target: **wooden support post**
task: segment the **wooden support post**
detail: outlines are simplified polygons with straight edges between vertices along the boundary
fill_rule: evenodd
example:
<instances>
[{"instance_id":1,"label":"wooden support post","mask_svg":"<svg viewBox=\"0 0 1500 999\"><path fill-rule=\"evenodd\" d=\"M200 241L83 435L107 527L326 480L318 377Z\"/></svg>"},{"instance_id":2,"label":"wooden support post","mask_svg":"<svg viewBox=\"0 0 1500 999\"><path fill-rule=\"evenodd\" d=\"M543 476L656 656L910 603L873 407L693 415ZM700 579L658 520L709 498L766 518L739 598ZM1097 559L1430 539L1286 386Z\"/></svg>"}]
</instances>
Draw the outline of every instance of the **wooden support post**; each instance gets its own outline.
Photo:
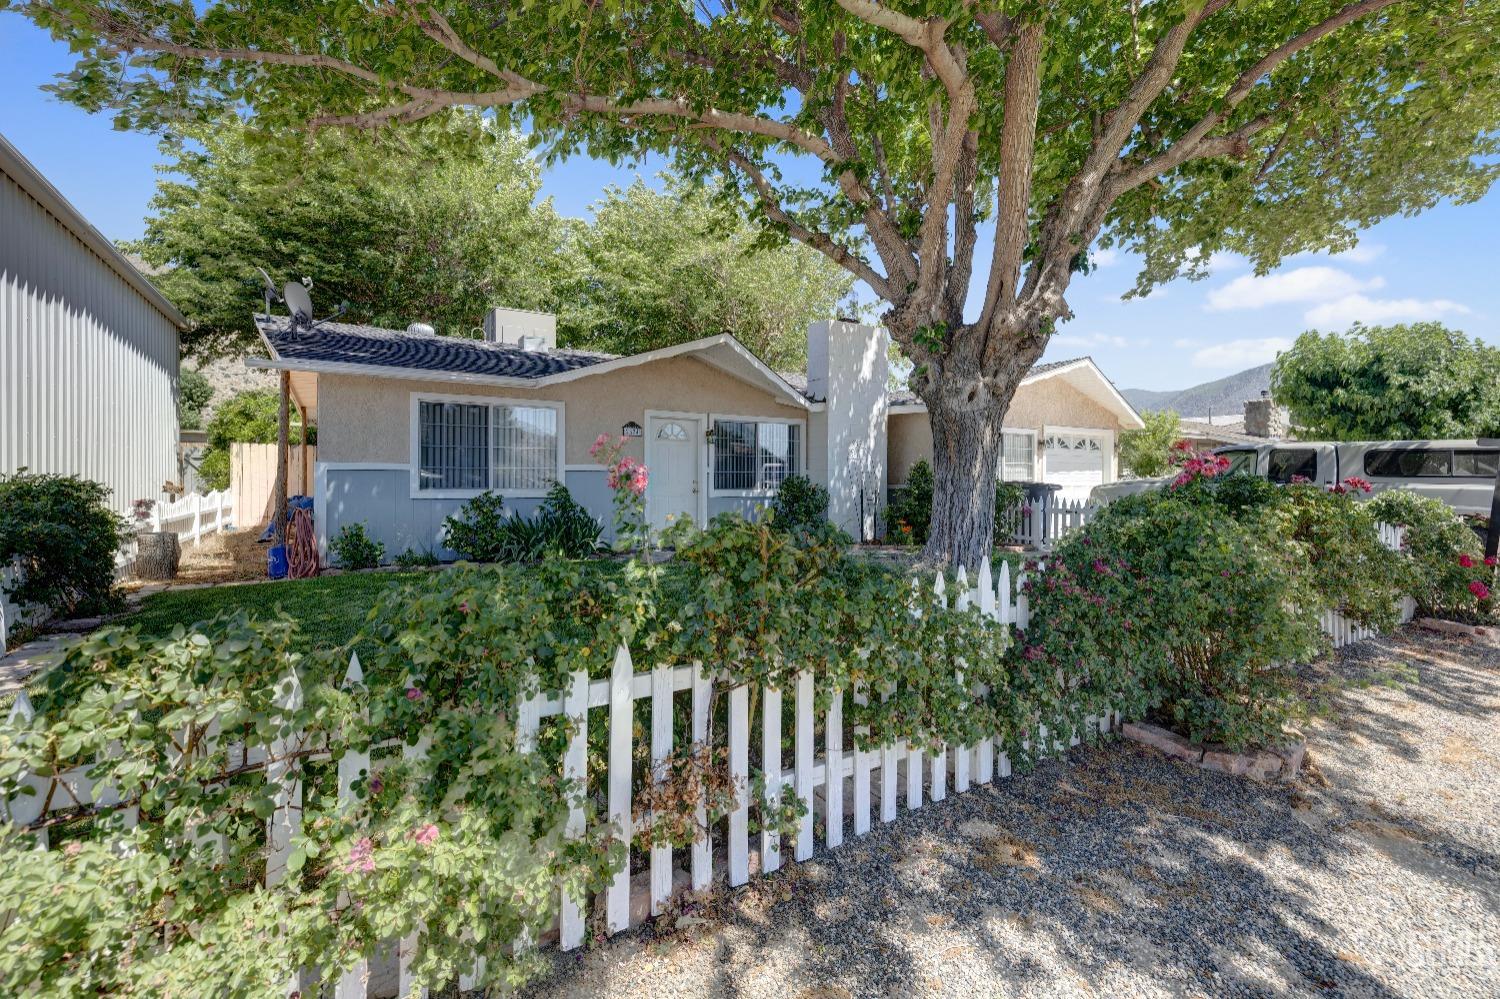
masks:
<instances>
[{"instance_id":1,"label":"wooden support post","mask_svg":"<svg viewBox=\"0 0 1500 999\"><path fill-rule=\"evenodd\" d=\"M282 370L279 379L278 447L277 458L277 471L274 494L274 506L272 514L274 544L285 545L287 540L287 524L286 519L289 436L289 414L290 372Z\"/></svg>"}]
</instances>

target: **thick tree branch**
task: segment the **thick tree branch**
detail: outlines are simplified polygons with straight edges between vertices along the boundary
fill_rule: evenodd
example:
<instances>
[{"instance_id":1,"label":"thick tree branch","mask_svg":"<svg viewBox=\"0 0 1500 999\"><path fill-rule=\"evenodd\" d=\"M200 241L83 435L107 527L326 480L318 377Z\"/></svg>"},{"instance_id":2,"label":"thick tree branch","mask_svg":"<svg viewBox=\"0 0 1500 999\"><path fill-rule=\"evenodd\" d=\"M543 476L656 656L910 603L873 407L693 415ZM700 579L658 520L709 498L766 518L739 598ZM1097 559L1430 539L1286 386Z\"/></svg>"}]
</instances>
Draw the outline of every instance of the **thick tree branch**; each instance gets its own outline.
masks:
<instances>
[{"instance_id":1,"label":"thick tree branch","mask_svg":"<svg viewBox=\"0 0 1500 999\"><path fill-rule=\"evenodd\" d=\"M865 261L852 251L825 234L810 229L795 220L782 206L773 187L755 162L737 150L727 149L710 137L704 139L705 145L747 176L756 190L762 209L768 218L784 228L790 237L820 252L865 282L883 298L891 300L892 290L887 280L879 274Z\"/></svg>"},{"instance_id":2,"label":"thick tree branch","mask_svg":"<svg viewBox=\"0 0 1500 999\"><path fill-rule=\"evenodd\" d=\"M890 31L924 53L931 68L953 99L967 85L967 75L956 52L945 41L943 36L949 23L941 18L917 19L886 6L866 0L837 0L840 7L865 23Z\"/></svg>"},{"instance_id":3,"label":"thick tree branch","mask_svg":"<svg viewBox=\"0 0 1500 999\"><path fill-rule=\"evenodd\" d=\"M1041 56L1045 38L1041 23L1025 25L1011 47L1004 82L1004 116L1001 128L996 227L991 267L978 329L987 332L998 309L1011 307L1016 297L1023 254L1030 235L1030 216L1037 124L1041 92Z\"/></svg>"}]
</instances>

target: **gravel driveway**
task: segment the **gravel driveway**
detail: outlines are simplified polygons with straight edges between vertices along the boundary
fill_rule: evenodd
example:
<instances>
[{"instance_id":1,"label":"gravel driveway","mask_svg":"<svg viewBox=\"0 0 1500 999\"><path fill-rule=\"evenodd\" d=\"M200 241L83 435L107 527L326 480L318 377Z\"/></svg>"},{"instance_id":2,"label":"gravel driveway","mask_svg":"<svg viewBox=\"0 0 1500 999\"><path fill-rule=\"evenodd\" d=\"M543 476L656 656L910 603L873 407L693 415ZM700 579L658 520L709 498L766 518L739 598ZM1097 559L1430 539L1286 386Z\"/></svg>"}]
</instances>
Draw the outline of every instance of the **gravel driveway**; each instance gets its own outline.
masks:
<instances>
[{"instance_id":1,"label":"gravel driveway","mask_svg":"<svg viewBox=\"0 0 1500 999\"><path fill-rule=\"evenodd\" d=\"M1308 674L1328 713L1310 726L1310 770L1296 787L1262 785L1173 763L1131 743L1084 751L881 826L866 839L714 899L674 925L670 918L574 955L555 955L553 972L524 991L527 997L612 996L849 999L880 996L1500 996L1500 642L1406 632L1352 647Z\"/></svg>"}]
</instances>

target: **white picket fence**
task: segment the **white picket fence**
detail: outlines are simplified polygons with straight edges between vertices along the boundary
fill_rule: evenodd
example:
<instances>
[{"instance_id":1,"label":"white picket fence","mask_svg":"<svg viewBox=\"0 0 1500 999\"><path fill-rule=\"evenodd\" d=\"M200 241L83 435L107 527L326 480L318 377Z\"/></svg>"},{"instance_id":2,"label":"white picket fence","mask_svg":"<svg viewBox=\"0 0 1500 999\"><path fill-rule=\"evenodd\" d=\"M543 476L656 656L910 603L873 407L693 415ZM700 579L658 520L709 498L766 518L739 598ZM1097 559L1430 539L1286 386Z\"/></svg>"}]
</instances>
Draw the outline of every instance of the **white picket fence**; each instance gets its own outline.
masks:
<instances>
[{"instance_id":1,"label":"white picket fence","mask_svg":"<svg viewBox=\"0 0 1500 999\"><path fill-rule=\"evenodd\" d=\"M729 684L725 674L695 666L635 671L628 648L617 647L609 677L596 679L577 671L564 689L542 692L520 704L515 722L518 749L534 752L542 719L564 715L571 723L571 735L558 766L562 777L586 789L588 726L605 724L608 745L602 820L628 845L633 835L633 766L636 701L647 701L652 781L664 779L662 764L673 754L676 697L688 700L692 746L724 745L737 798L716 844L706 831L680 855L670 846L651 847L644 872L633 879L629 861L593 905L602 913L607 934L614 935L666 910L678 891L708 889L719 866L730 887L781 868L787 845L796 863L812 857L819 830L826 850L841 847L847 834L858 837L908 811L1011 775L1011 747L994 738L928 752L901 741L863 750L845 746L844 705L887 693L860 688L830 692L818 745L815 676L804 670L790 690L760 689L761 736L756 752L764 780L767 807L774 809L788 792L808 805L788 845L772 830L750 839L751 688ZM294 733L269 746L236 746L230 756L239 769L262 767L278 804L267 824L267 886L282 882L300 830L303 788L291 764L308 749L304 736ZM27 775L24 780L35 792L0 802L5 820L34 829L39 848L47 848L47 813L119 806L120 794L90 777L87 766L56 776ZM975 607L999 623L1024 628L1031 621L1022 570L1013 581L1008 562L994 576L986 559L971 586L967 571L960 567L952 593L942 575L935 577L932 596L944 606ZM414 984L411 968L418 940L393 941L394 966L386 977L372 972L370 957L342 976L333 993L339 999L408 994ZM528 947L555 939L564 951L584 943L587 908L559 889L560 914L553 929ZM355 782L371 768L371 748L340 757L337 770L339 802L353 802ZM1081 734L1060 721L1050 729L1044 725L1022 744L1059 752L1081 742ZM1338 646L1368 635L1330 610L1323 617L1323 628ZM727 733L710 734L710 705L716 686L727 696ZM792 760L782 759L783 697L793 698ZM294 673L283 681L278 704L290 711L301 705L302 689ZM574 803L566 831L582 837L587 819L581 798ZM1085 728L1105 733L1120 721L1117 711L1085 719ZM22 692L11 709L11 724L34 717L30 700ZM1382 524L1382 541L1399 548L1400 531ZM347 669L348 682L364 682L357 655ZM298 980L287 987L310 995L311 980ZM426 753L426 742L402 750L408 757ZM135 824L134 810L122 809L125 829Z\"/></svg>"},{"instance_id":2,"label":"white picket fence","mask_svg":"<svg viewBox=\"0 0 1500 999\"><path fill-rule=\"evenodd\" d=\"M35 623L40 616L34 607L24 607L12 601L6 594L6 588L15 581L18 571L14 566L0 566L0 656L8 646L11 633L20 626Z\"/></svg>"},{"instance_id":3,"label":"white picket fence","mask_svg":"<svg viewBox=\"0 0 1500 999\"><path fill-rule=\"evenodd\" d=\"M1013 543L1037 550L1048 550L1068 533L1081 527L1093 518L1099 508L1082 499L1072 500L1053 499L1031 503L1021 501L1005 519L1008 525L1014 525L1010 536Z\"/></svg>"},{"instance_id":4,"label":"white picket fence","mask_svg":"<svg viewBox=\"0 0 1500 999\"><path fill-rule=\"evenodd\" d=\"M191 493L169 503L159 503L153 508L151 526L154 532L171 532L179 535L179 541L199 546L203 538L233 527L234 503L233 494L228 490L218 490L207 494Z\"/></svg>"}]
</instances>

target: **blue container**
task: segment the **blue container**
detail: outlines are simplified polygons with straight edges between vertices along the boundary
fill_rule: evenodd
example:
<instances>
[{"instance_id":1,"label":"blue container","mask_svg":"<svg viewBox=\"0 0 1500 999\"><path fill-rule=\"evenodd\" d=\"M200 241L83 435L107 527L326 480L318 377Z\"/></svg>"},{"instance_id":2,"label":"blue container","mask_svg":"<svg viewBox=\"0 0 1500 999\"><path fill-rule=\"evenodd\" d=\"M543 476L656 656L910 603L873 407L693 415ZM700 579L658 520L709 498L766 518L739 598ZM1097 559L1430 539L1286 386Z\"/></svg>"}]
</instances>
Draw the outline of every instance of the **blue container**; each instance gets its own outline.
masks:
<instances>
[{"instance_id":1,"label":"blue container","mask_svg":"<svg viewBox=\"0 0 1500 999\"><path fill-rule=\"evenodd\" d=\"M272 580L285 578L289 568L286 545L273 545L268 550L267 558L268 576Z\"/></svg>"}]
</instances>

